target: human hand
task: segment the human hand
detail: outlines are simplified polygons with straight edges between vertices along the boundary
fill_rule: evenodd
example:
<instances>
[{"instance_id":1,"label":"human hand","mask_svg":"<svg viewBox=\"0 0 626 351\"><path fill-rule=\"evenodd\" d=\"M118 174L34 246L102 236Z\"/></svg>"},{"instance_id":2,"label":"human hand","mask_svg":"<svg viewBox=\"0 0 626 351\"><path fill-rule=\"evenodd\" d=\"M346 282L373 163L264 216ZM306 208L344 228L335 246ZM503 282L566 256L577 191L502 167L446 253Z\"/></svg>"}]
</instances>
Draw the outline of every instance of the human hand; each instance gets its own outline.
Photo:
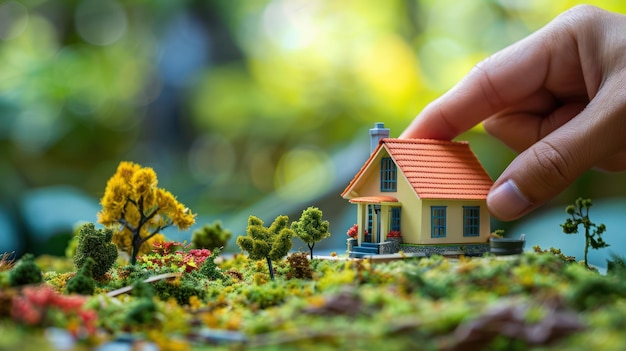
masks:
<instances>
[{"instance_id":1,"label":"human hand","mask_svg":"<svg viewBox=\"0 0 626 351\"><path fill-rule=\"evenodd\" d=\"M609 171L626 171L626 16L609 12L584 4L566 11L540 30L495 54L480 63L456 86L426 107L402 134L400 138L426 138L450 140L482 121L486 131L520 153L495 182L487 198L487 205L492 215L503 220L513 220L526 214L558 194L587 170L593 167Z\"/></svg>"}]
</instances>

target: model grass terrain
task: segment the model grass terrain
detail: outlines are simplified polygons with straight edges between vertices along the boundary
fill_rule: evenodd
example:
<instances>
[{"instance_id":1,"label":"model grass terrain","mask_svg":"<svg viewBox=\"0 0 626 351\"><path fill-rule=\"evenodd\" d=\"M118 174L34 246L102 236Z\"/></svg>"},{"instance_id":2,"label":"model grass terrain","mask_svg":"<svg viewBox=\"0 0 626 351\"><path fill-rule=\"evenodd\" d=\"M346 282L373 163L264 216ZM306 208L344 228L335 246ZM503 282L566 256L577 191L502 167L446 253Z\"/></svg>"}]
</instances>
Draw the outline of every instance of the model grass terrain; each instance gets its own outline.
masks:
<instances>
[{"instance_id":1,"label":"model grass terrain","mask_svg":"<svg viewBox=\"0 0 626 351\"><path fill-rule=\"evenodd\" d=\"M213 350L335 350L339 349L384 350L623 350L626 346L623 321L626 313L626 268L621 258L614 258L605 276L553 248L514 255L450 259L436 255L424 258L406 258L380 264L370 259L347 259L345 254L310 258L315 243L328 235L328 226L317 208L306 209L299 220L290 224L287 216L279 216L267 228L259 218L250 216L246 233L238 235L237 242L245 253L223 256L213 243L223 242L231 234L214 224L199 231L192 243L167 241L158 233L157 228L193 220L191 213L170 195L150 203L157 185L153 171L128 163L119 168L141 173L128 183L116 181L123 191L106 192L103 207L117 209L108 216L111 227L100 229L89 223L82 226L69 246L67 259L25 255L15 262L9 254L0 255L0 348L25 350L92 349L100 346L138 348L150 342L162 350L208 349ZM579 200L584 212L566 211L572 218L564 232L573 232L578 223L596 228L589 216L590 200ZM309 252L289 252L293 235L308 244ZM603 231L585 231L597 244ZM116 253L121 251L137 253L128 260Z\"/></svg>"},{"instance_id":2,"label":"model grass terrain","mask_svg":"<svg viewBox=\"0 0 626 351\"><path fill-rule=\"evenodd\" d=\"M27 337L39 350L54 349L54 345L45 337L53 331L66 333L75 343L76 348L89 348L123 338L129 342L150 341L164 349L231 349L236 345L244 349L337 349L353 348L377 350L381 348L439 350L489 349L494 350L586 350L590 349L619 350L626 346L621 322L626 311L626 271L619 268L603 276L575 262L571 263L552 253L527 252L519 256L449 259L439 256L377 264L364 260L308 260L307 253L295 253L274 264L275 279L270 281L265 260L251 260L242 254L228 259L190 254L191 250L174 244L166 250L144 256L140 265L115 267L102 280L96 280L93 295L66 294L67 288L76 273L43 272L43 283L11 288L5 283L0 295L2 309L0 349L23 348L22 340ZM141 281L164 274L169 278L147 283ZM191 257L204 257L203 263L190 266ZM134 288L118 296L115 290L127 286Z\"/></svg>"}]
</instances>

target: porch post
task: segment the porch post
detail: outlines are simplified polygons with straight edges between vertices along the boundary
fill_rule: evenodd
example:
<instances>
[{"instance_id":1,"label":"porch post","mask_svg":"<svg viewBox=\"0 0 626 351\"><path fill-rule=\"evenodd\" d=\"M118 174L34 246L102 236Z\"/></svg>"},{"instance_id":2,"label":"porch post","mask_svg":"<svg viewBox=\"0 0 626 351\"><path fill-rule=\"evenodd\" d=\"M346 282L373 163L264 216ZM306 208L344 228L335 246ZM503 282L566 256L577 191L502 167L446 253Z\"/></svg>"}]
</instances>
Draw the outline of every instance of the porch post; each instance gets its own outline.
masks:
<instances>
[{"instance_id":1,"label":"porch post","mask_svg":"<svg viewBox=\"0 0 626 351\"><path fill-rule=\"evenodd\" d=\"M390 228L390 206L381 204L381 223L380 227L381 233L381 242L385 241Z\"/></svg>"},{"instance_id":2,"label":"porch post","mask_svg":"<svg viewBox=\"0 0 626 351\"><path fill-rule=\"evenodd\" d=\"M372 228L371 239L373 243L375 243L379 241L377 239L379 234L378 231L378 218L379 214L375 209L375 205L372 205Z\"/></svg>"},{"instance_id":3,"label":"porch post","mask_svg":"<svg viewBox=\"0 0 626 351\"><path fill-rule=\"evenodd\" d=\"M364 220L365 216L366 208L367 205L363 203L357 203L357 223L358 227L357 242L357 246L361 246L364 236L365 221Z\"/></svg>"}]
</instances>

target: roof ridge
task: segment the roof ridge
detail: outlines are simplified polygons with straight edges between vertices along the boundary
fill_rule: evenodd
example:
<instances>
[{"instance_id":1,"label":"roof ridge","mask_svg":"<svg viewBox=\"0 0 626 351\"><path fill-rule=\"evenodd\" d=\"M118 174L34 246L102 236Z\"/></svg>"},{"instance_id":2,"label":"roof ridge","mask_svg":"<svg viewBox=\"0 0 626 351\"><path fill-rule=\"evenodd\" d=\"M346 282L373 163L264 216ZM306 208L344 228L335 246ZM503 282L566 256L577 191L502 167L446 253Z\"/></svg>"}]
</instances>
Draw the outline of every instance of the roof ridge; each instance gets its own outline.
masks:
<instances>
[{"instance_id":1,"label":"roof ridge","mask_svg":"<svg viewBox=\"0 0 626 351\"><path fill-rule=\"evenodd\" d=\"M408 138L404 139L396 138L385 138L381 139L381 143L393 142L406 143L415 144L413 143L418 142L421 144L445 145L455 145L453 144L462 145L469 145L469 141L453 141L437 139L421 138Z\"/></svg>"}]
</instances>

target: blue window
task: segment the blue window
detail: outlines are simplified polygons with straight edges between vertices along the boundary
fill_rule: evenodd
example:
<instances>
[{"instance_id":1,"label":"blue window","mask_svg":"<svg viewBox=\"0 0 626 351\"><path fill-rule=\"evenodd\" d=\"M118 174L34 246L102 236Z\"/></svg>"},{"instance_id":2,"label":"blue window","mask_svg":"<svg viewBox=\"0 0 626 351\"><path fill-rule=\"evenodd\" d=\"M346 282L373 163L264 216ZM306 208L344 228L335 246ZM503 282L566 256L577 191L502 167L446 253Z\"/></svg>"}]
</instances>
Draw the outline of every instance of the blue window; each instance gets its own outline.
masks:
<instances>
[{"instance_id":1,"label":"blue window","mask_svg":"<svg viewBox=\"0 0 626 351\"><path fill-rule=\"evenodd\" d=\"M397 191L397 169L395 164L390 157L385 157L381 159L380 188L381 192L393 192Z\"/></svg>"},{"instance_id":2,"label":"blue window","mask_svg":"<svg viewBox=\"0 0 626 351\"><path fill-rule=\"evenodd\" d=\"M400 225L400 218L401 208L399 207L393 207L391 210L391 216L390 231L400 231L401 226Z\"/></svg>"},{"instance_id":3,"label":"blue window","mask_svg":"<svg viewBox=\"0 0 626 351\"><path fill-rule=\"evenodd\" d=\"M446 206L431 206L431 238L442 238L446 237Z\"/></svg>"},{"instance_id":4,"label":"blue window","mask_svg":"<svg viewBox=\"0 0 626 351\"><path fill-rule=\"evenodd\" d=\"M480 230L480 206L463 206L463 235L468 237L475 236L479 236Z\"/></svg>"}]
</instances>

